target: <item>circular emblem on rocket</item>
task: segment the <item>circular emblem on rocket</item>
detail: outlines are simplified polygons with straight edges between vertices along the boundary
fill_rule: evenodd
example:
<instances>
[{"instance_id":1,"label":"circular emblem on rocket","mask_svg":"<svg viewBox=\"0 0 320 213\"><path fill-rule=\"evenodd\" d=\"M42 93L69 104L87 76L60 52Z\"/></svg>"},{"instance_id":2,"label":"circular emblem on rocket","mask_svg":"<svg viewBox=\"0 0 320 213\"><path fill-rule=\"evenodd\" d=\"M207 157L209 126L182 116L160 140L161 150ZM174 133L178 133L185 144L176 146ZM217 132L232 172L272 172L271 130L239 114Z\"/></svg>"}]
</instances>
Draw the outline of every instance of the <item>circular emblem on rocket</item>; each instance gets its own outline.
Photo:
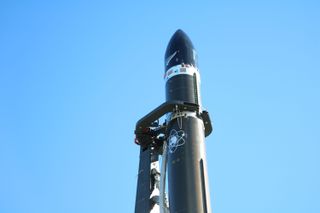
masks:
<instances>
[{"instance_id":1,"label":"circular emblem on rocket","mask_svg":"<svg viewBox=\"0 0 320 213\"><path fill-rule=\"evenodd\" d=\"M185 134L183 130L176 131L175 129L172 129L168 138L168 148L170 153L174 153L176 151L179 146L181 146L185 144L185 140L184 138Z\"/></svg>"}]
</instances>

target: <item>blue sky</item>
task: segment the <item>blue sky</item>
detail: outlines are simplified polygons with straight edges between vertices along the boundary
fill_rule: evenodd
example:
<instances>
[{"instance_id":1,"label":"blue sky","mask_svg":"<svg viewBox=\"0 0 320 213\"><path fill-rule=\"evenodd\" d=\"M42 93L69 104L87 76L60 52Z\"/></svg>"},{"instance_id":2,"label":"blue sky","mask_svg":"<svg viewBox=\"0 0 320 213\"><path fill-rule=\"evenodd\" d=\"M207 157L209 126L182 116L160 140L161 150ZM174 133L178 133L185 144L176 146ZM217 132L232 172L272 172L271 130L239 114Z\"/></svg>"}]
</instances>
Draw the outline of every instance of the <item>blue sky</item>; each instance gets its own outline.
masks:
<instances>
[{"instance_id":1,"label":"blue sky","mask_svg":"<svg viewBox=\"0 0 320 213\"><path fill-rule=\"evenodd\" d=\"M214 212L223 213L241 212L245 213L320 212L320 80L320 4L316 1L303 0L279 1L226 1L109 1L1 1L0 6L0 213L115 212L133 212L136 188L139 148L133 144L135 122L155 107L164 101L163 61L166 46L172 34L180 27L190 36L198 52L201 76L203 105L210 111L214 124L214 133L206 139L212 208Z\"/></svg>"}]
</instances>

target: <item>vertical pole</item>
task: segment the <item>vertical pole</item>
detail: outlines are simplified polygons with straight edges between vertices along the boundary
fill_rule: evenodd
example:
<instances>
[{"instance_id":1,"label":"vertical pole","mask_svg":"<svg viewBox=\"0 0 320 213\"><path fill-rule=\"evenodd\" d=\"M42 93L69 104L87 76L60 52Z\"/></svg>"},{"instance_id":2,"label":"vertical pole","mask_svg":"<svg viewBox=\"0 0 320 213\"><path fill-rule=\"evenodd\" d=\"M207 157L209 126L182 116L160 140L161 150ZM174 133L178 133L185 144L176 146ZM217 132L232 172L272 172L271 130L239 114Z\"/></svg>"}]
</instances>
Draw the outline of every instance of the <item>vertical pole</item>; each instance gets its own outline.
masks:
<instances>
[{"instance_id":1,"label":"vertical pole","mask_svg":"<svg viewBox=\"0 0 320 213\"><path fill-rule=\"evenodd\" d=\"M151 205L150 198L151 191L150 184L151 179L150 176L151 153L151 152L150 148L142 149L144 148L140 147L139 168L138 175L138 179L136 196L135 209L135 213L149 213Z\"/></svg>"}]
</instances>

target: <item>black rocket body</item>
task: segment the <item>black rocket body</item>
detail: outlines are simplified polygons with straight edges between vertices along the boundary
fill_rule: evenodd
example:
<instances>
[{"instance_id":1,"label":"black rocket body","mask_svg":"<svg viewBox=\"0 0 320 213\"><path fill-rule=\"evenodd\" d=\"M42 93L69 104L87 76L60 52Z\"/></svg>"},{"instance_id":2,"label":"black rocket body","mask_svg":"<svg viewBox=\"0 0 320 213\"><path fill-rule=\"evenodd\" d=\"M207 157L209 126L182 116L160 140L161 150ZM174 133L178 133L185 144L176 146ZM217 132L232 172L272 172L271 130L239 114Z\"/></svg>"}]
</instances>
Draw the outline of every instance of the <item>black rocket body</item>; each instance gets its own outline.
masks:
<instances>
[{"instance_id":1,"label":"black rocket body","mask_svg":"<svg viewBox=\"0 0 320 213\"><path fill-rule=\"evenodd\" d=\"M139 168L135 209L135 213L152 213L156 212L165 213L210 213L211 211L205 145L204 139L212 132L212 128L210 118L208 112L202 109L201 105L200 88L200 75L197 62L197 54L193 45L189 38L182 30L178 30L172 37L167 47L165 55L165 71L164 75L166 95L166 102L162 104L146 115L137 122L135 129L135 143L140 146ZM169 202L167 201L166 190L166 173L168 181L168 192ZM160 118L166 116L163 124L159 123ZM159 159L162 154L161 173Z\"/></svg>"},{"instance_id":2,"label":"black rocket body","mask_svg":"<svg viewBox=\"0 0 320 213\"><path fill-rule=\"evenodd\" d=\"M165 55L165 76L164 76L166 83L166 101L175 100L183 101L191 103L199 104L200 101L198 84L199 78L199 72L197 66L197 54L190 39L188 37L182 30L178 30L172 37L167 47Z\"/></svg>"},{"instance_id":3,"label":"black rocket body","mask_svg":"<svg viewBox=\"0 0 320 213\"><path fill-rule=\"evenodd\" d=\"M211 212L206 157L204 140L205 136L205 126L199 112L178 110L167 115L167 127L166 131L168 151L168 184L169 194L170 212L186 212L190 213L201 212ZM200 85L200 77L197 65L197 54L191 41L188 37L182 30L178 30L172 37L167 47L165 55L165 73L164 78L166 82L166 101L181 101L199 105L201 110Z\"/></svg>"}]
</instances>

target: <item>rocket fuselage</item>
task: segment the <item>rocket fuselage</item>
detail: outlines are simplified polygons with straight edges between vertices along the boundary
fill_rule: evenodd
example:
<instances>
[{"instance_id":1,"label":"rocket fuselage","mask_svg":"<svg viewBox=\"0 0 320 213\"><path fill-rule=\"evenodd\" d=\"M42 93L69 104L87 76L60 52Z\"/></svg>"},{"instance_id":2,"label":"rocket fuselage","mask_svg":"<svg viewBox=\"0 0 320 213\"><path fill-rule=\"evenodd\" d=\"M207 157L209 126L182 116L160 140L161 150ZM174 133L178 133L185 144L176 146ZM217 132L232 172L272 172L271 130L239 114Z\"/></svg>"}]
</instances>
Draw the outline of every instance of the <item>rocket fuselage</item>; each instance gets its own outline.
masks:
<instances>
[{"instance_id":1,"label":"rocket fuselage","mask_svg":"<svg viewBox=\"0 0 320 213\"><path fill-rule=\"evenodd\" d=\"M180 212L179 213L211 212L210 202L209 187L206 162L204 138L204 124L198 112L182 111L177 111L168 114L167 119L167 126L168 162L168 183L170 207L170 213ZM165 56L165 73L164 77L166 81L166 101L182 101L199 105L201 110L200 85L200 78L199 71L197 67L197 55L192 43L188 37L182 30L178 30L172 37L168 45Z\"/></svg>"}]
</instances>

